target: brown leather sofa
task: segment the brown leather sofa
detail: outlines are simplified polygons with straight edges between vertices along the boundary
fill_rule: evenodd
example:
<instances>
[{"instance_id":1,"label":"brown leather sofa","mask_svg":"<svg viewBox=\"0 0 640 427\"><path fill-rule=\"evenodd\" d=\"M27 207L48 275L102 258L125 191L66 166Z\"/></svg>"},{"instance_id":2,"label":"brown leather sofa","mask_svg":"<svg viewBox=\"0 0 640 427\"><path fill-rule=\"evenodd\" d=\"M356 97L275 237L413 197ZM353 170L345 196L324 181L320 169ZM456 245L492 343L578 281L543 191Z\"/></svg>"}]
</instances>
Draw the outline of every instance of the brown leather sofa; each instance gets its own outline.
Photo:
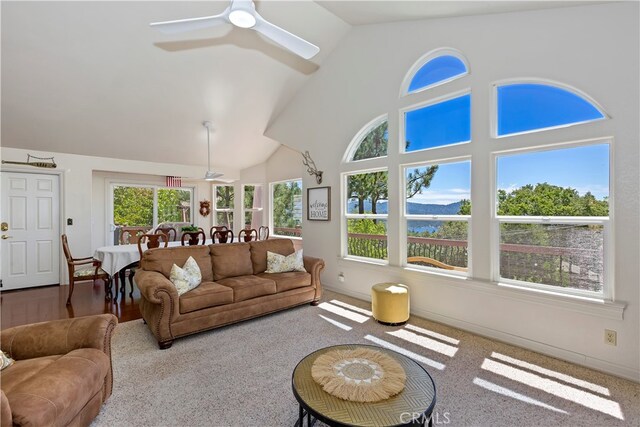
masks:
<instances>
[{"instance_id":1,"label":"brown leather sofa","mask_svg":"<svg viewBox=\"0 0 640 427\"><path fill-rule=\"evenodd\" d=\"M270 239L245 243L220 244L162 248L152 249L145 252L141 260L141 267L136 274L136 282L141 293L140 310L145 321L157 340L161 349L169 348L176 338L211 329L307 303L316 304L320 301L322 290L319 274L324 267L324 260L304 256L305 272L265 273L267 265L267 251L288 255L294 252L293 242L289 239ZM179 297L175 287L168 278L173 264L183 266L190 255L195 259L202 273L202 284Z\"/></svg>"},{"instance_id":2,"label":"brown leather sofa","mask_svg":"<svg viewBox=\"0 0 640 427\"><path fill-rule=\"evenodd\" d=\"M0 332L0 345L3 351L11 356L16 362L0 372L1 392L1 425L58 426L87 426L98 414L102 405L111 394L112 388L111 341L112 334L118 322L114 314L99 315L45 322L10 328Z\"/></svg>"}]
</instances>

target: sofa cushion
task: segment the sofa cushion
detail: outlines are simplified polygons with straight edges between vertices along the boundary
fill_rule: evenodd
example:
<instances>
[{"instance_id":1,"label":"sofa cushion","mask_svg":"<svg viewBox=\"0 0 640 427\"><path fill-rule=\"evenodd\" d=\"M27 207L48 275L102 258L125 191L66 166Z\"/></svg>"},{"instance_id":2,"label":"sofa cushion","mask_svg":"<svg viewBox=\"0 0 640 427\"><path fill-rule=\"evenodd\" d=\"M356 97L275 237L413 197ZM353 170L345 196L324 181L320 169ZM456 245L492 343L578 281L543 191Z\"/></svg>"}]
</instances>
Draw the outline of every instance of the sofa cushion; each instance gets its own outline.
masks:
<instances>
[{"instance_id":1,"label":"sofa cushion","mask_svg":"<svg viewBox=\"0 0 640 427\"><path fill-rule=\"evenodd\" d=\"M293 289L307 286L311 286L311 274L304 272L299 272L272 273L262 273L258 275L258 277L267 278L276 281L276 289L277 293L287 291Z\"/></svg>"},{"instance_id":2,"label":"sofa cushion","mask_svg":"<svg viewBox=\"0 0 640 427\"><path fill-rule=\"evenodd\" d=\"M3 387L12 412L14 425L67 425L82 409L93 396L101 390L110 367L109 357L99 349L83 348L74 350L57 358L45 357L47 363L41 363L40 358L21 360L2 372ZM27 371L31 372L31 368L37 370L31 376L23 377L21 381L16 377ZM5 389L6 381L12 383L11 387Z\"/></svg>"},{"instance_id":3,"label":"sofa cushion","mask_svg":"<svg viewBox=\"0 0 640 427\"><path fill-rule=\"evenodd\" d=\"M179 296L184 294L191 290L192 290L199 286L202 280L201 272L195 260L190 256L187 260L182 268L173 263L169 278L176 288Z\"/></svg>"},{"instance_id":4,"label":"sofa cushion","mask_svg":"<svg viewBox=\"0 0 640 427\"><path fill-rule=\"evenodd\" d=\"M202 281L212 281L213 279L209 246L203 245L195 246L178 246L174 247L150 249L145 252L141 262L141 268L145 270L159 272L169 279L171 270L174 263L180 266L184 264L190 256L194 258L200 269L202 276Z\"/></svg>"},{"instance_id":5,"label":"sofa cushion","mask_svg":"<svg viewBox=\"0 0 640 427\"><path fill-rule=\"evenodd\" d=\"M276 293L276 284L273 280L252 275L245 275L247 276L233 277L220 280L219 283L233 289L234 298L234 302L237 302L259 297Z\"/></svg>"},{"instance_id":6,"label":"sofa cushion","mask_svg":"<svg viewBox=\"0 0 640 427\"><path fill-rule=\"evenodd\" d=\"M295 252L293 242L289 239L268 239L268 240L252 242L250 243L251 247L251 260L253 268L253 274L259 274L265 272L267 268L267 251L287 256Z\"/></svg>"},{"instance_id":7,"label":"sofa cushion","mask_svg":"<svg viewBox=\"0 0 640 427\"><path fill-rule=\"evenodd\" d=\"M230 277L249 275L253 274L250 252L250 245L247 243L232 243L228 244L216 244L210 245L211 259L211 263L213 270L213 280L216 281Z\"/></svg>"},{"instance_id":8,"label":"sofa cushion","mask_svg":"<svg viewBox=\"0 0 640 427\"><path fill-rule=\"evenodd\" d=\"M302 272L306 271L304 267L303 254L303 250L301 249L288 256L281 255L267 250L267 269L264 273L281 273L293 271L298 271Z\"/></svg>"},{"instance_id":9,"label":"sofa cushion","mask_svg":"<svg viewBox=\"0 0 640 427\"><path fill-rule=\"evenodd\" d=\"M214 282L203 282L196 288L180 296L179 303L179 309L181 314L192 312L201 309L221 305L228 304L233 302L233 290L230 288Z\"/></svg>"}]
</instances>

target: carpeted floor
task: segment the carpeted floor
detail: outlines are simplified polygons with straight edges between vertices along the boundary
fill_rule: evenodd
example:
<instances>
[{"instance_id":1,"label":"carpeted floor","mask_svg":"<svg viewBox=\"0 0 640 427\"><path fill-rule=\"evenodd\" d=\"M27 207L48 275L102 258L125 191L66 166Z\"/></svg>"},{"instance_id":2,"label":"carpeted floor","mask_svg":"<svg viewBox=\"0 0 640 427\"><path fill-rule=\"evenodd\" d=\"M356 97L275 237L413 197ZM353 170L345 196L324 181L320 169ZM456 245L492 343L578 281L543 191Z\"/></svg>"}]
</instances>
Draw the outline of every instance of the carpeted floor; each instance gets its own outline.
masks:
<instances>
[{"instance_id":1,"label":"carpeted floor","mask_svg":"<svg viewBox=\"0 0 640 427\"><path fill-rule=\"evenodd\" d=\"M422 363L434 378L437 389L437 404L434 414L434 425L465 426L593 426L640 425L640 385L631 382L415 317L402 327L381 326L371 318L368 303L327 291L319 307L304 306L223 328L176 340L170 349L161 352L151 334L141 320L119 324L113 339L114 391L93 426L292 426L297 419L298 407L291 390L291 373L299 360L316 349L342 343L378 344L402 352Z\"/></svg>"}]
</instances>

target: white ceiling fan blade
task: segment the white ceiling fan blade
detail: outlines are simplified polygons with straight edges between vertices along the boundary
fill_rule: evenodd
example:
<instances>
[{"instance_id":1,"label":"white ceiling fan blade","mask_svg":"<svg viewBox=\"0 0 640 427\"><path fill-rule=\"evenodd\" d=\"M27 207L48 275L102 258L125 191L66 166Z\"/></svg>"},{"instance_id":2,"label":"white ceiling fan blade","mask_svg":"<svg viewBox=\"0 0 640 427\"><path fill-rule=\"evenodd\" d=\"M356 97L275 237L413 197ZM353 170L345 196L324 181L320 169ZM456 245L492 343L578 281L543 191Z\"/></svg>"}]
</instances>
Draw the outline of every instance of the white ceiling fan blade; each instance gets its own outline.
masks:
<instances>
[{"instance_id":1,"label":"white ceiling fan blade","mask_svg":"<svg viewBox=\"0 0 640 427\"><path fill-rule=\"evenodd\" d=\"M253 29L267 37L282 46L305 59L309 59L316 55L320 49L313 44L267 21L257 13L255 13L256 23Z\"/></svg>"},{"instance_id":2,"label":"white ceiling fan blade","mask_svg":"<svg viewBox=\"0 0 640 427\"><path fill-rule=\"evenodd\" d=\"M160 31L167 34L172 34L196 30L215 27L229 22L227 17L230 9L228 7L224 12L218 15L203 17L160 22L151 23L150 26L156 28Z\"/></svg>"}]
</instances>

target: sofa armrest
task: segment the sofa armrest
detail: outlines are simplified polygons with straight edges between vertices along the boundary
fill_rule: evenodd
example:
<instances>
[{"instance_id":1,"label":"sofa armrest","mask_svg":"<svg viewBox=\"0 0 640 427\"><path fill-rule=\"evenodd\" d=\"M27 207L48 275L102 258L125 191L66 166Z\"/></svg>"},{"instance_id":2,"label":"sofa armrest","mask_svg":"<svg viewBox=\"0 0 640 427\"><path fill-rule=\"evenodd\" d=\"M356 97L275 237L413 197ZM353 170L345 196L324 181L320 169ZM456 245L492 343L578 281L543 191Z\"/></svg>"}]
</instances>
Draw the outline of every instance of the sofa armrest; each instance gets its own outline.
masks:
<instances>
[{"instance_id":1,"label":"sofa armrest","mask_svg":"<svg viewBox=\"0 0 640 427\"><path fill-rule=\"evenodd\" d=\"M172 330L172 324L176 321L179 316L179 297L176 287L161 273L153 271L141 270L136 271L136 283L141 293L140 310L143 318L158 341L161 348L168 348L174 338Z\"/></svg>"},{"instance_id":2,"label":"sofa armrest","mask_svg":"<svg viewBox=\"0 0 640 427\"><path fill-rule=\"evenodd\" d=\"M176 307L178 307L179 296L175 285L161 273L153 271L141 270L140 269L136 271L135 282L142 296L148 301L155 304L161 304L163 301L161 297L161 293L166 293L170 300L176 304Z\"/></svg>"},{"instance_id":3,"label":"sofa armrest","mask_svg":"<svg viewBox=\"0 0 640 427\"><path fill-rule=\"evenodd\" d=\"M111 358L111 336L118 322L117 318L112 314L101 314L103 315L90 316L37 323L10 328L0 332L0 345L2 350L10 354L13 359L21 360L52 355L65 354L73 350L83 348L94 348L104 352Z\"/></svg>"},{"instance_id":4,"label":"sofa armrest","mask_svg":"<svg viewBox=\"0 0 640 427\"><path fill-rule=\"evenodd\" d=\"M322 295L322 286L320 278L320 272L324 269L325 265L324 260L317 258L305 256L303 258L305 270L311 274L311 283L315 290L315 295L314 300L315 302L319 301Z\"/></svg>"}]
</instances>

